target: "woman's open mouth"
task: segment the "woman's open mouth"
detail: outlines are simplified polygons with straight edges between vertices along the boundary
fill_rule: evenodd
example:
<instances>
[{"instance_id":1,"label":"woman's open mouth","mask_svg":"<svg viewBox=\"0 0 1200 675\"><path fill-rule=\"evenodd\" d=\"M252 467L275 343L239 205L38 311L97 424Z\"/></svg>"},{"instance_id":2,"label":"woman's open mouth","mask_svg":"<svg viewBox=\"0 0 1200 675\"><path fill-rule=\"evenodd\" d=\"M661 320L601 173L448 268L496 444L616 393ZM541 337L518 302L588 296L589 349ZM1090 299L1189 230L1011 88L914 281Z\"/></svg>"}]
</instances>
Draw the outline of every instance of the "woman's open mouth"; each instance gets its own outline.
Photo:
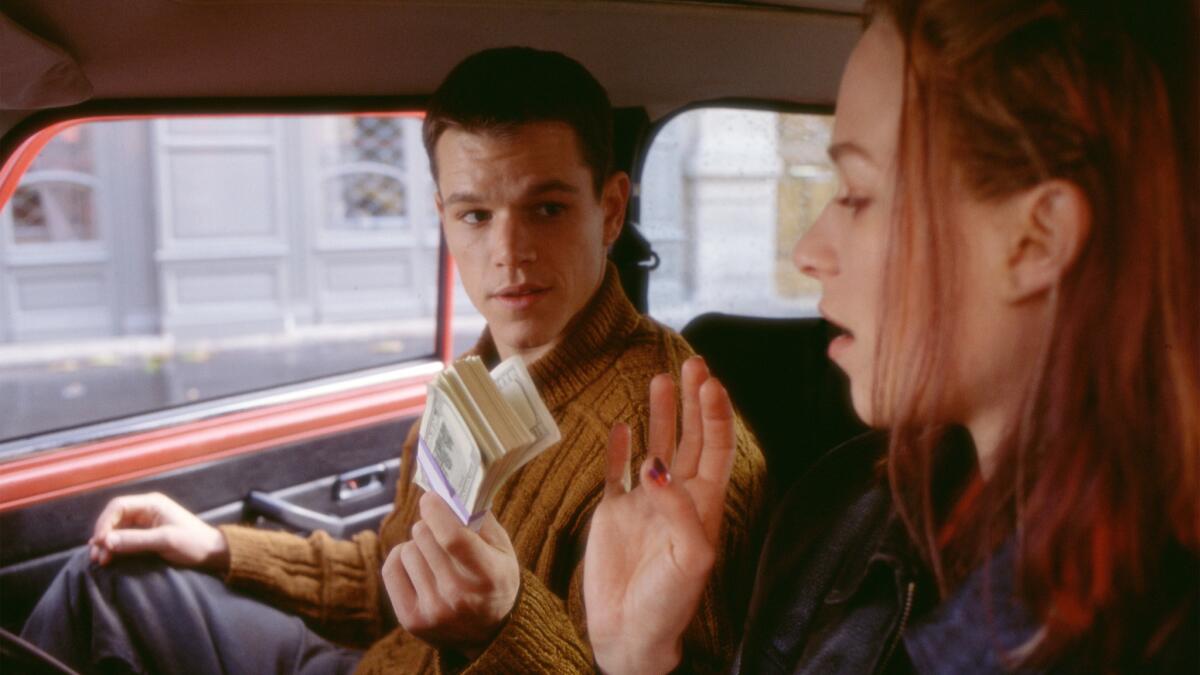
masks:
<instances>
[{"instance_id":1,"label":"woman's open mouth","mask_svg":"<svg viewBox=\"0 0 1200 675\"><path fill-rule=\"evenodd\" d=\"M831 333L833 337L828 347L827 352L830 358L836 361L839 356L854 343L854 336L852 332L840 325L826 318L831 329Z\"/></svg>"}]
</instances>

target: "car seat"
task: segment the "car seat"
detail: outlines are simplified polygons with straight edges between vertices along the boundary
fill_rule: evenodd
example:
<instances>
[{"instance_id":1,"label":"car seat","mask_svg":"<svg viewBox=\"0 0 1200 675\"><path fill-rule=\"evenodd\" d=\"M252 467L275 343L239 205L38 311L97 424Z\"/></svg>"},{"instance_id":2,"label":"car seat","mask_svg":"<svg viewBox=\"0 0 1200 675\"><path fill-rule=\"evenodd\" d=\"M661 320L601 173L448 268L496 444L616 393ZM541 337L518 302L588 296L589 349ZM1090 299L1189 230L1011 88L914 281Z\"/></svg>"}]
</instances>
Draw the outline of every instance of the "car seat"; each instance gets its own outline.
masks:
<instances>
[{"instance_id":1,"label":"car seat","mask_svg":"<svg viewBox=\"0 0 1200 675\"><path fill-rule=\"evenodd\" d=\"M724 383L735 406L758 439L767 461L770 484L775 495L780 494L826 451L867 430L855 415L850 400L848 380L827 356L826 349L833 335L831 325L819 318L791 319L768 318L709 313L694 318L681 333L705 359L712 373Z\"/></svg>"}]
</instances>

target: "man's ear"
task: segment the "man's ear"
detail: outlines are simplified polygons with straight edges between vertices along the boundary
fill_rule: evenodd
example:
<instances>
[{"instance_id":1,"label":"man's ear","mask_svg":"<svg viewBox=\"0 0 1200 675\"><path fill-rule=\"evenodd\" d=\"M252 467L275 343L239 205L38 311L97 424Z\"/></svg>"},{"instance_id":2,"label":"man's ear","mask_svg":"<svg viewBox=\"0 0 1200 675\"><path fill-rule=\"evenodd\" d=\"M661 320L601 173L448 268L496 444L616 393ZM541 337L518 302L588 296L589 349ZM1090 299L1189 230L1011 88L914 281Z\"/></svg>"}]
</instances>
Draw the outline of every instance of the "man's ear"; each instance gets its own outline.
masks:
<instances>
[{"instance_id":1,"label":"man's ear","mask_svg":"<svg viewBox=\"0 0 1200 675\"><path fill-rule=\"evenodd\" d=\"M1089 202L1081 189L1072 182L1061 180L1050 180L1042 183L1016 197L1016 207L1019 220L1009 239L1005 260L1006 283L1006 296L1011 301L1020 301L1055 287L1076 262L1090 235L1092 214Z\"/></svg>"},{"instance_id":2,"label":"man's ear","mask_svg":"<svg viewBox=\"0 0 1200 675\"><path fill-rule=\"evenodd\" d=\"M435 188L434 199L435 197L435 204L438 217L440 223L444 223L444 217L443 213L444 209L442 197L439 190Z\"/></svg>"},{"instance_id":3,"label":"man's ear","mask_svg":"<svg viewBox=\"0 0 1200 675\"><path fill-rule=\"evenodd\" d=\"M605 247L611 246L617 239L623 226L631 187L630 175L622 171L617 171L610 176L605 183L601 197L602 206L604 214L604 225L603 240Z\"/></svg>"}]
</instances>

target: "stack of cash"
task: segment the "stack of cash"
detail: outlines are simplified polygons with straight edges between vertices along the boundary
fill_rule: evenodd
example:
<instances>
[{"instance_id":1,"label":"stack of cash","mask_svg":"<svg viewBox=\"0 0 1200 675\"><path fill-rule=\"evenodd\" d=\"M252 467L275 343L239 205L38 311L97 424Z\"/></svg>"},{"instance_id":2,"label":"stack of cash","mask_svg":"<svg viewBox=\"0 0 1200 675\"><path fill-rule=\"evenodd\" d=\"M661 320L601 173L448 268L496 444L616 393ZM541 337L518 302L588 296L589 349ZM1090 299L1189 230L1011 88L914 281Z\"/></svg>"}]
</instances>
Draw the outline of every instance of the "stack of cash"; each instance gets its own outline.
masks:
<instances>
[{"instance_id":1,"label":"stack of cash","mask_svg":"<svg viewBox=\"0 0 1200 675\"><path fill-rule=\"evenodd\" d=\"M418 449L418 467L413 480L426 491L432 490L440 494L465 524L477 527L502 484L520 468L562 437L558 426L543 402L521 358L514 356L501 363L490 374L480 358L468 356L453 363L429 385L425 410L421 421Z\"/></svg>"}]
</instances>

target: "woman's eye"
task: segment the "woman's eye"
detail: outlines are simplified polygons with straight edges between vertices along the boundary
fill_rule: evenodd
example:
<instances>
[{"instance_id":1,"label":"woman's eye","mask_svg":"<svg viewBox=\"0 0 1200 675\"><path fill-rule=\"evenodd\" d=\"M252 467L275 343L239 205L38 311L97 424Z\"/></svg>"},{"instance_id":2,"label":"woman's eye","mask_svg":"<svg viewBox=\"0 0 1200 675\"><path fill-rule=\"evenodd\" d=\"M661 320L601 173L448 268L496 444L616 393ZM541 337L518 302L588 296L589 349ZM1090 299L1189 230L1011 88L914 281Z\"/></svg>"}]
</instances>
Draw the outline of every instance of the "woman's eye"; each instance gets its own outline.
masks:
<instances>
[{"instance_id":1,"label":"woman's eye","mask_svg":"<svg viewBox=\"0 0 1200 675\"><path fill-rule=\"evenodd\" d=\"M851 210L851 212L856 214L870 204L870 198L852 195L846 195L836 199L837 204L842 207Z\"/></svg>"}]
</instances>

